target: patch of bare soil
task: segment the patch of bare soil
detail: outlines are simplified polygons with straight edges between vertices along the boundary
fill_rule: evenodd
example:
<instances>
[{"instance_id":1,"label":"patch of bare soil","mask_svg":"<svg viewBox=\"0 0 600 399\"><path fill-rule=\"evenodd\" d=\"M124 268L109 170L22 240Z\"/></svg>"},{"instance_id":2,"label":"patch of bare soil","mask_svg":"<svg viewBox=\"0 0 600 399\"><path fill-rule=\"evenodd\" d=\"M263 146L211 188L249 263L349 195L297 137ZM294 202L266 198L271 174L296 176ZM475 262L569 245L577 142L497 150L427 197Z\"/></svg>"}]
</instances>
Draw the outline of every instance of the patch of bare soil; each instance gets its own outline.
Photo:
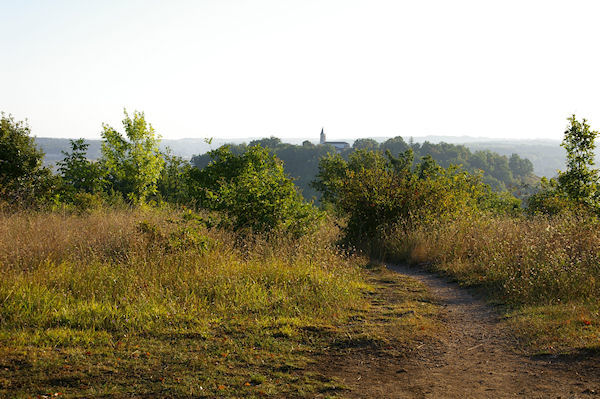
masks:
<instances>
[{"instance_id":1,"label":"patch of bare soil","mask_svg":"<svg viewBox=\"0 0 600 399\"><path fill-rule=\"evenodd\" d=\"M505 326L497 312L483 301L457 285L431 273L402 266L388 266L391 270L419 281L426 285L441 307L439 316L443 325L438 339L430 339L395 352L367 346L328 351L318 366L319 372L335 378L347 387L344 397L369 398L511 398L515 397L536 398L600 398L600 357L596 354L581 354L577 356L544 356L532 357L517 353L518 343ZM382 298L394 300L394 284L380 284L374 299L374 306L381 306Z\"/></svg>"}]
</instances>

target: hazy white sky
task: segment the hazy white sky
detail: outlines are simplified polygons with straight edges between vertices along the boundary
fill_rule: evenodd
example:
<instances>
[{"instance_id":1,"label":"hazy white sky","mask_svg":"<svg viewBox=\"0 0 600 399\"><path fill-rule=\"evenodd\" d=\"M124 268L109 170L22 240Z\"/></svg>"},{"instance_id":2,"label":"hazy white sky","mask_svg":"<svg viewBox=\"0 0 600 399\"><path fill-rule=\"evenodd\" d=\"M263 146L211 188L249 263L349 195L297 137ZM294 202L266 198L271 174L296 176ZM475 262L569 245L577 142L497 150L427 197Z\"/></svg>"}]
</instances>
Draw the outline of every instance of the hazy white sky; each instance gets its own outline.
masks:
<instances>
[{"instance_id":1,"label":"hazy white sky","mask_svg":"<svg viewBox=\"0 0 600 399\"><path fill-rule=\"evenodd\" d=\"M561 138L570 113L588 118L595 129L600 129L600 1L501 1L265 0L129 1L125 0L69 1L0 0L0 109L20 119L28 118L35 136L99 138L102 121L119 127L123 109L141 110L164 138L203 137L228 138L256 136L309 137L316 139L323 125L330 139L381 136L463 135L516 138Z\"/></svg>"}]
</instances>

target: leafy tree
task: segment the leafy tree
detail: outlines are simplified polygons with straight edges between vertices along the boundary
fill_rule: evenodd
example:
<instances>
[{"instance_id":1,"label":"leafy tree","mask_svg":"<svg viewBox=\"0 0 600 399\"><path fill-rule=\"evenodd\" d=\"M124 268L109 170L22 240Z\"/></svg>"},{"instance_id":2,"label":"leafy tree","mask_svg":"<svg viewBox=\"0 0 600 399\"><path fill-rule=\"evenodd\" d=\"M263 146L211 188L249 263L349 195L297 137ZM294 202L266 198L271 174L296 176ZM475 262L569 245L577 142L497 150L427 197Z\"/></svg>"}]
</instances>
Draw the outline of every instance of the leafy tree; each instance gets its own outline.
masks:
<instances>
[{"instance_id":1,"label":"leafy tree","mask_svg":"<svg viewBox=\"0 0 600 399\"><path fill-rule=\"evenodd\" d=\"M62 161L57 162L58 169L61 174L64 183L71 189L77 192L96 193L101 192L103 189L105 170L100 163L90 161L86 156L88 145L83 138L75 140L70 140L71 152L62 152L65 157Z\"/></svg>"},{"instance_id":2,"label":"leafy tree","mask_svg":"<svg viewBox=\"0 0 600 399\"><path fill-rule=\"evenodd\" d=\"M411 173L411 168L414 162L414 152L412 148L408 148L408 149L398 155L398 157L394 157L389 149L386 151L386 155L388 158L391 166L394 171L397 175L402 176Z\"/></svg>"},{"instance_id":3,"label":"leafy tree","mask_svg":"<svg viewBox=\"0 0 600 399\"><path fill-rule=\"evenodd\" d=\"M322 202L337 203L348 168L347 161L343 159L341 155L329 153L319 161L319 169L314 181L310 185L322 194Z\"/></svg>"},{"instance_id":4,"label":"leafy tree","mask_svg":"<svg viewBox=\"0 0 600 399\"><path fill-rule=\"evenodd\" d=\"M320 160L319 165L319 169L315 179L311 184L316 189L321 192L323 202L335 204L340 200L340 195L343 191L343 187L347 182L347 177L350 172L356 174L368 170L384 168L388 162L380 151L359 150L351 153L347 162L340 154L329 154Z\"/></svg>"},{"instance_id":5,"label":"leafy tree","mask_svg":"<svg viewBox=\"0 0 600 399\"><path fill-rule=\"evenodd\" d=\"M125 117L122 122L125 130L125 136L106 124L103 125L102 161L106 166L108 174L108 180L113 190L121 193L129 200L133 202L144 202L148 196L156 193L158 180L164 165L164 160L160 153L158 145L160 140L151 125L145 121L144 113L135 111L132 117L124 110Z\"/></svg>"},{"instance_id":6,"label":"leafy tree","mask_svg":"<svg viewBox=\"0 0 600 399\"><path fill-rule=\"evenodd\" d=\"M190 178L193 184L192 191L200 206L226 214L230 218L233 228L238 229L250 228L258 232L268 232L275 229L281 229L299 235L310 229L318 217L316 209L310 204L303 201L292 181L284 172L281 162L266 149L260 146L251 146L244 154L234 155L226 145L216 150L210 152L212 162L202 170L194 169L190 170Z\"/></svg>"},{"instance_id":7,"label":"leafy tree","mask_svg":"<svg viewBox=\"0 0 600 399\"><path fill-rule=\"evenodd\" d=\"M0 119L0 197L21 205L27 205L36 202L44 202L52 197L52 192L57 182L52 176L50 170L42 166L42 162L44 155L34 144L34 140L30 135L30 127L22 121L15 121L13 117L2 113Z\"/></svg>"},{"instance_id":8,"label":"leafy tree","mask_svg":"<svg viewBox=\"0 0 600 399\"><path fill-rule=\"evenodd\" d=\"M594 159L595 139L599 133L590 129L590 126L584 118L581 123L576 119L575 115L568 119L570 124L564 134L562 145L567 152L567 170L564 172L559 172L558 179L559 187L572 200L594 206L598 206L598 170L594 169Z\"/></svg>"},{"instance_id":9,"label":"leafy tree","mask_svg":"<svg viewBox=\"0 0 600 399\"><path fill-rule=\"evenodd\" d=\"M379 169L384 167L387 165L387 161L381 152L364 149L362 150L358 150L351 153L348 160L348 167L351 171L358 172L369 169Z\"/></svg>"},{"instance_id":10,"label":"leafy tree","mask_svg":"<svg viewBox=\"0 0 600 399\"><path fill-rule=\"evenodd\" d=\"M162 154L165 161L164 167L161 171L160 176L157 182L157 190L160 198L169 202L180 203L188 203L191 199L189 195L188 180L189 172L192 167L189 162L178 156L173 155L170 149L169 148Z\"/></svg>"},{"instance_id":11,"label":"leafy tree","mask_svg":"<svg viewBox=\"0 0 600 399\"><path fill-rule=\"evenodd\" d=\"M389 150L392 155L397 155L403 153L410 148L409 146L404 140L401 136L398 136L387 140L381 144L380 148L384 153Z\"/></svg>"},{"instance_id":12,"label":"leafy tree","mask_svg":"<svg viewBox=\"0 0 600 399\"><path fill-rule=\"evenodd\" d=\"M567 168L565 172L560 171L556 179L542 179L540 190L528 199L528 209L530 213L536 213L555 214L567 211L579 211L600 213L600 196L598 171L594 168L594 151L595 145L594 141L599 132L591 130L590 126L585 119L580 123L574 114L568 119L569 123L564 134L562 145L567 151Z\"/></svg>"},{"instance_id":13,"label":"leafy tree","mask_svg":"<svg viewBox=\"0 0 600 399\"><path fill-rule=\"evenodd\" d=\"M364 139L358 139L353 143L352 148L355 150L359 150L363 149L370 150L376 150L379 148L379 144L376 140L368 138Z\"/></svg>"},{"instance_id":14,"label":"leafy tree","mask_svg":"<svg viewBox=\"0 0 600 399\"><path fill-rule=\"evenodd\" d=\"M556 179L549 179L542 177L540 184L540 189L527 198L527 211L531 214L540 214L555 215L570 210L574 210L578 208L578 205L573 201L562 191L558 187L558 183Z\"/></svg>"},{"instance_id":15,"label":"leafy tree","mask_svg":"<svg viewBox=\"0 0 600 399\"><path fill-rule=\"evenodd\" d=\"M513 176L522 178L531 175L533 172L533 166L532 162L528 159L521 159L518 155L513 153L509 159L509 167L512 172Z\"/></svg>"},{"instance_id":16,"label":"leafy tree","mask_svg":"<svg viewBox=\"0 0 600 399\"><path fill-rule=\"evenodd\" d=\"M12 116L6 116L2 112L0 122L0 183L4 186L14 183L21 179L26 179L34 175L41 169L42 161L44 154L35 145L34 140L30 135L30 127L21 121L15 121Z\"/></svg>"},{"instance_id":17,"label":"leafy tree","mask_svg":"<svg viewBox=\"0 0 600 399\"><path fill-rule=\"evenodd\" d=\"M426 155L428 156L423 157L420 164L418 166L417 164L416 173L420 180L421 179L433 178L439 175L443 169L439 165L433 158L431 155Z\"/></svg>"},{"instance_id":18,"label":"leafy tree","mask_svg":"<svg viewBox=\"0 0 600 399\"><path fill-rule=\"evenodd\" d=\"M324 199L331 202L339 213L346 217L345 238L346 242L371 250L385 240L386 234L393 230L408 229L417 224L426 225L448 220L463 214L486 210L506 212L518 207L519 201L509 195L499 196L493 193L488 186L482 183L479 175L473 175L454 166L443 168L429 155L422 158L420 163L411 168L414 152L410 149L394 158L388 150L386 158L379 152L362 150L352 154L348 162L339 156L330 156L321 161L318 175L314 185L323 192Z\"/></svg>"},{"instance_id":19,"label":"leafy tree","mask_svg":"<svg viewBox=\"0 0 600 399\"><path fill-rule=\"evenodd\" d=\"M268 148L272 149L276 148L282 144L281 139L280 139L276 137L272 136L270 137L251 141L249 144L250 147L256 146L260 146L264 148Z\"/></svg>"},{"instance_id":20,"label":"leafy tree","mask_svg":"<svg viewBox=\"0 0 600 399\"><path fill-rule=\"evenodd\" d=\"M319 160L330 152L336 152L331 146L317 146L307 141L301 146L282 143L278 138L270 138L251 142L251 144L262 142L263 148L267 144L270 151L284 162L283 166L286 173L294 179L294 183L297 185L305 199L310 200L318 195L317 191L310 185L318 170L318 166ZM191 162L194 167L201 169L207 166L211 161L211 157L209 153L193 156ZM249 146L245 144L229 145L228 147L233 154L240 155L247 151Z\"/></svg>"}]
</instances>

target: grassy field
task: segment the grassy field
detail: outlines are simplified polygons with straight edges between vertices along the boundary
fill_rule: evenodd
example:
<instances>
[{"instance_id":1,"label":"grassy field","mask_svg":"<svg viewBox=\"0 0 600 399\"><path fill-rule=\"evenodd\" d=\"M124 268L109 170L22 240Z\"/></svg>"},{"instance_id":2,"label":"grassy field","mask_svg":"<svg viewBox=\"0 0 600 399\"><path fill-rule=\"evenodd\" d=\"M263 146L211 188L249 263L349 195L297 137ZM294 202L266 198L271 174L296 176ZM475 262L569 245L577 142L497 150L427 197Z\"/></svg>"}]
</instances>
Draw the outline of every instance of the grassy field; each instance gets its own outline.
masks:
<instances>
[{"instance_id":1,"label":"grassy field","mask_svg":"<svg viewBox=\"0 0 600 399\"><path fill-rule=\"evenodd\" d=\"M467 218L437 226L424 226L408 233L398 233L388 240L387 249L392 258L406 260L419 264L450 276L465 286L475 287L495 304L502 306L509 322L522 338L526 349L531 352L572 352L580 350L600 350L600 226L597 221L574 216L520 218L498 217L480 217Z\"/></svg>"},{"instance_id":2,"label":"grassy field","mask_svg":"<svg viewBox=\"0 0 600 399\"><path fill-rule=\"evenodd\" d=\"M0 216L0 396L13 397L59 396L66 397L135 397L153 396L186 397L335 396L345 388L311 366L330 348L365 344L397 351L389 342L407 344L415 337L435 334L435 305L415 300L425 295L424 287L416 288L405 280L396 285L406 297L395 304L401 314L411 309L411 316L396 321L388 310L372 305L380 280L391 281L382 268L365 268L366 260L340 253L334 245L338 230L326 223L314 234L294 241L285 237L259 238L210 228L194 213L181 211L137 210L103 210L84 215L49 213L24 213Z\"/></svg>"},{"instance_id":3,"label":"grassy field","mask_svg":"<svg viewBox=\"0 0 600 399\"><path fill-rule=\"evenodd\" d=\"M82 216L51 214L24 214L4 216L0 222L0 261L2 265L0 296L2 363L0 370L2 388L23 395L58 392L76 392L92 396L135 393L139 395L161 392L174 396L285 392L286 384L294 384L296 391L311 390L315 382L309 378L299 382L290 371L302 365L311 346L311 329L341 323L351 311L366 306L360 292L367 287L355 260L339 256L330 245L334 231L325 227L312 237L297 241L275 237L268 242L257 237L241 237L223 231L207 229L192 213L137 211L104 211Z\"/></svg>"},{"instance_id":4,"label":"grassy field","mask_svg":"<svg viewBox=\"0 0 600 399\"><path fill-rule=\"evenodd\" d=\"M281 235L268 238L207 227L204 217L188 211L146 209L114 210L77 214L25 212L0 216L0 396L25 398L41 396L84 397L264 397L342 397L348 389L319 366L339 350L379 357L403 358L412 347L435 341L442 331L436 303L423 286L357 256L342 253L335 245L339 233L332 223L325 223L313 234L296 240ZM500 307L530 353L564 353L600 349L600 234L596 222L571 216L555 218L500 218L480 217L420 228L388 240L387 249L395 260L406 259L450 276L462 284L476 289Z\"/></svg>"}]
</instances>

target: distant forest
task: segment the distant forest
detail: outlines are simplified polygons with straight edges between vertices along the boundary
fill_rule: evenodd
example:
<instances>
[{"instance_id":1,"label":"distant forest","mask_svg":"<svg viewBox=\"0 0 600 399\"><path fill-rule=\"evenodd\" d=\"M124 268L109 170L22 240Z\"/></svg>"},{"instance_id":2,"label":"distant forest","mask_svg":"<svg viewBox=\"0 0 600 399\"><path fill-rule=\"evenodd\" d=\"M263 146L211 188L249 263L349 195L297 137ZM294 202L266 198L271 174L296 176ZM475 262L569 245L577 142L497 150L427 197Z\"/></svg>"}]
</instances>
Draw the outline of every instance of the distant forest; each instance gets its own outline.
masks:
<instances>
[{"instance_id":1,"label":"distant forest","mask_svg":"<svg viewBox=\"0 0 600 399\"><path fill-rule=\"evenodd\" d=\"M397 156L411 147L414 152L415 163L419 163L421 158L429 155L443 167L447 167L451 165L460 165L469 172L483 171L483 181L498 191L510 191L518 195L528 193L533 185L537 183L538 179L533 172L533 164L527 159L522 158L516 154L505 156L487 150L472 152L466 146L444 143L435 144L427 142L421 143L408 143L399 136L380 143L373 139L360 139L355 141L352 147L339 152L344 159L348 159L349 155L354 151L362 149L380 151L384 153L389 150L392 156ZM238 155L243 153L250 147L257 145L270 149L280 159L284 162L284 169L293 178L306 199L318 199L318 193L310 184L315 178L318 172L319 160L329 153L336 153L336 149L330 145L316 145L306 140L302 145L285 144L278 138L272 137L253 141L247 144L230 145L231 152ZM192 165L200 169L206 167L212 159L208 153L194 156L191 161Z\"/></svg>"}]
</instances>

